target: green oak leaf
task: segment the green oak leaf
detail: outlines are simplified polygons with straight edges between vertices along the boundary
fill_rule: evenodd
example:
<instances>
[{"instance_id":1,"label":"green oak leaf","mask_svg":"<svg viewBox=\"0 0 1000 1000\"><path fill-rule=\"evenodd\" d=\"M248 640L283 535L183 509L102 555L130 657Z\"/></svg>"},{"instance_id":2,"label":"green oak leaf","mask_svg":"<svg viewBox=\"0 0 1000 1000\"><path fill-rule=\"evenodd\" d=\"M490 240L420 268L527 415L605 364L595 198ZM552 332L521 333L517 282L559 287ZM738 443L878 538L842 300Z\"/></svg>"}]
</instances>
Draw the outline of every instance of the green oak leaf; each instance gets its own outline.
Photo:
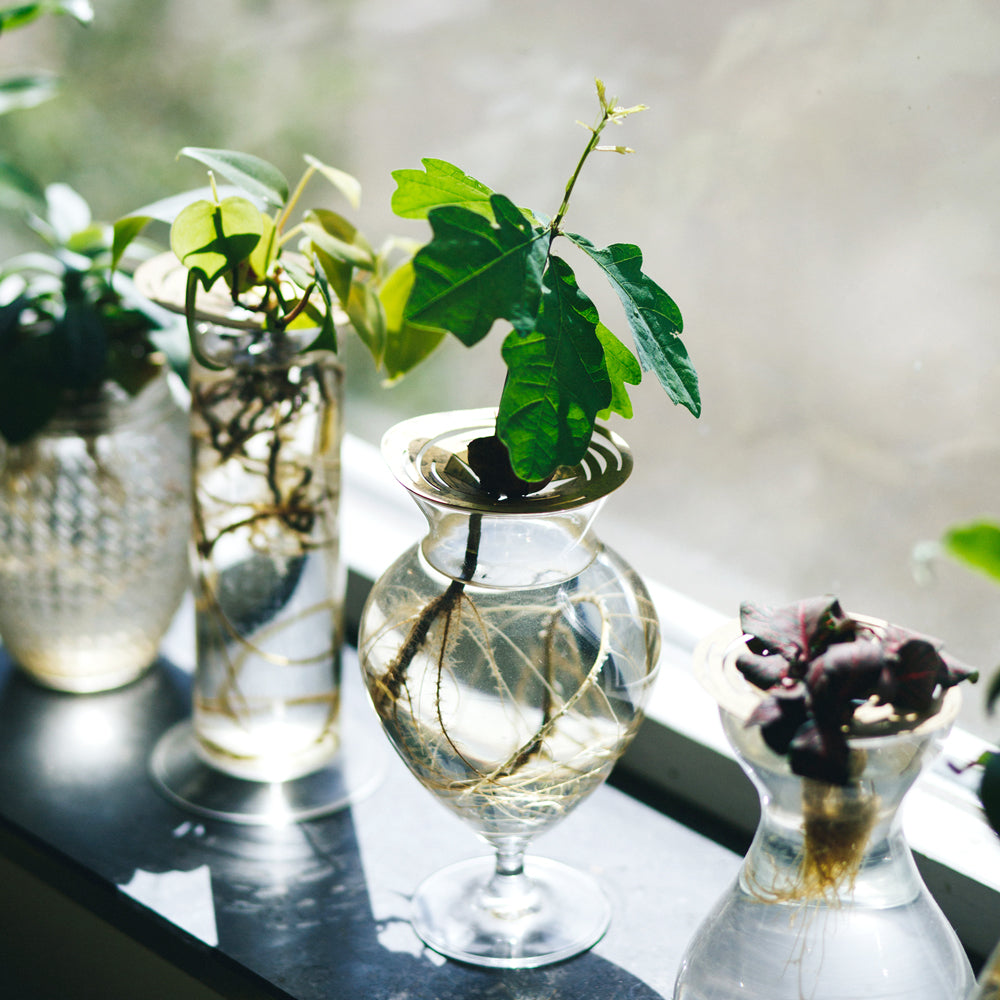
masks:
<instances>
[{"instance_id":1,"label":"green oak leaf","mask_svg":"<svg viewBox=\"0 0 1000 1000\"><path fill-rule=\"evenodd\" d=\"M490 199L493 193L488 187L447 161L433 158L425 158L421 160L424 169L400 169L391 173L398 186L391 199L392 210L402 218L425 219L431 209L447 205L459 206L491 219L493 215Z\"/></svg>"},{"instance_id":2,"label":"green oak leaf","mask_svg":"<svg viewBox=\"0 0 1000 1000\"><path fill-rule=\"evenodd\" d=\"M951 528L943 537L943 544L947 552L955 558L995 579L1000 581L1000 524L989 521L979 521Z\"/></svg>"},{"instance_id":3,"label":"green oak leaf","mask_svg":"<svg viewBox=\"0 0 1000 1000\"><path fill-rule=\"evenodd\" d=\"M612 413L616 413L628 420L633 416L632 404L624 384L639 385L642 377L641 367L634 355L604 324L599 322L595 331L604 349L604 356L612 388L612 397L610 405L598 414L598 419L606 419Z\"/></svg>"},{"instance_id":4,"label":"green oak leaf","mask_svg":"<svg viewBox=\"0 0 1000 1000\"><path fill-rule=\"evenodd\" d=\"M583 456L590 442L597 413L611 404L612 388L605 361L604 348L597 334L598 314L593 302L579 289L572 269L561 257L551 256L543 281L542 302L536 325L530 332L511 331L503 345L502 354L509 370L499 407L496 429L499 437L507 447L514 472L525 481L543 480L559 466L576 464Z\"/></svg>"},{"instance_id":5,"label":"green oak leaf","mask_svg":"<svg viewBox=\"0 0 1000 1000\"><path fill-rule=\"evenodd\" d=\"M547 230L536 228L505 196L494 194L490 200L496 223L466 208L453 205L432 209L428 216L434 237L414 257L416 279L405 312L405 320L416 325L448 330L469 347L485 337L497 319L505 319L523 333L534 329L549 241Z\"/></svg>"},{"instance_id":6,"label":"green oak leaf","mask_svg":"<svg viewBox=\"0 0 1000 1000\"><path fill-rule=\"evenodd\" d=\"M289 200L289 186L283 174L270 163L256 156L229 150L194 147L184 147L178 154L195 160L205 165L212 171L226 178L252 197L260 199L271 207L280 208Z\"/></svg>"},{"instance_id":7,"label":"green oak leaf","mask_svg":"<svg viewBox=\"0 0 1000 1000\"><path fill-rule=\"evenodd\" d=\"M642 251L634 244L613 244L604 249L599 249L583 236L566 234L568 238L585 252L604 272L621 301L634 337L638 356L643 370L653 370L672 401L685 407L696 417L700 415L701 405L697 375L679 335L683 326L680 311L670 296L641 270Z\"/></svg>"},{"instance_id":8,"label":"green oak leaf","mask_svg":"<svg viewBox=\"0 0 1000 1000\"><path fill-rule=\"evenodd\" d=\"M203 287L208 288L226 271L235 272L239 265L248 259L260 241L265 229L262 213L247 199L235 196L216 203L206 200L195 201L180 212L171 228L170 238L171 248L182 264L200 276Z\"/></svg>"}]
</instances>

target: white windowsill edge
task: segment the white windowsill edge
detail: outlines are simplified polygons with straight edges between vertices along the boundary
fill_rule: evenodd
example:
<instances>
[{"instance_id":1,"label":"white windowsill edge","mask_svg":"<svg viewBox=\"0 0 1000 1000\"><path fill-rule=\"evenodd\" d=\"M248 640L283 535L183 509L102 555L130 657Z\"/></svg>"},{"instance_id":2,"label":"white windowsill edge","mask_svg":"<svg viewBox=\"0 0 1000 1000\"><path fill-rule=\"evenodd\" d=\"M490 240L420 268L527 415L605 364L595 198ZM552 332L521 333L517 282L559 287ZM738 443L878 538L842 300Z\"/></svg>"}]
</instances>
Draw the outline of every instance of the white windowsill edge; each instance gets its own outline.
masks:
<instances>
[{"instance_id":1,"label":"white windowsill edge","mask_svg":"<svg viewBox=\"0 0 1000 1000\"><path fill-rule=\"evenodd\" d=\"M660 674L639 733L622 764L647 784L748 835L755 829L759 810L756 792L739 766L723 734L714 702L692 675L690 658L697 642L727 617L666 587L647 581L660 618L663 645ZM950 777L945 761L964 763L975 759L988 744L958 728L949 735L939 765L927 771L906 798L903 824L924 878L967 949L977 957L990 954L1000 933L1000 839L988 827L967 784ZM424 520L388 472L375 446L348 435L343 450L342 543L346 564L363 579L372 580L423 534Z\"/></svg>"}]
</instances>

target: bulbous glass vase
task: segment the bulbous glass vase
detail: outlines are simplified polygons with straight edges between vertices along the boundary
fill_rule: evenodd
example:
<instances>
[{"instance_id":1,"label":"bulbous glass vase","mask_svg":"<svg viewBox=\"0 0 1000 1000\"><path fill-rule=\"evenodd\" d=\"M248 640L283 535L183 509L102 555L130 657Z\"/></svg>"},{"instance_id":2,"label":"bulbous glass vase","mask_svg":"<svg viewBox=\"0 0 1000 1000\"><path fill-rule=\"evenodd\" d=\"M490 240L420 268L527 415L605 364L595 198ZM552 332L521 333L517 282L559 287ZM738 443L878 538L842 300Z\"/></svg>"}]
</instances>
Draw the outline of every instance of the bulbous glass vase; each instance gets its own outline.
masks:
<instances>
[{"instance_id":1,"label":"bulbous glass vase","mask_svg":"<svg viewBox=\"0 0 1000 1000\"><path fill-rule=\"evenodd\" d=\"M873 721L870 733L849 738L852 779L844 786L793 774L787 760L766 746L758 726L745 723L762 696L738 672L733 662L744 641L735 621L710 636L696 651L696 666L719 704L724 731L760 796L762 814L756 834L736 880L706 918L686 951L675 987L674 1000L857 1000L940 1000L965 997L973 982L970 965L957 937L921 879L903 833L898 810L904 796L940 744L957 714L961 695L955 688L948 690L935 714L904 729Z\"/></svg>"},{"instance_id":2,"label":"bulbous glass vase","mask_svg":"<svg viewBox=\"0 0 1000 1000\"><path fill-rule=\"evenodd\" d=\"M605 931L609 917L608 901L591 877L554 861L523 858L530 840L561 820L605 779L637 729L656 669L660 634L650 598L635 572L591 534L591 524L605 497L626 479L632 464L625 442L600 427L582 464L561 470L544 490L522 498L487 494L468 465L469 442L493 434L495 411L479 410L426 416L396 425L382 441L387 462L428 519L429 534L400 557L375 584L363 614L359 645L364 676L373 705L392 744L418 780L494 849L495 856L459 863L430 876L413 895L413 924L426 944L447 956L478 965L522 968L548 964L591 947Z\"/></svg>"}]
</instances>

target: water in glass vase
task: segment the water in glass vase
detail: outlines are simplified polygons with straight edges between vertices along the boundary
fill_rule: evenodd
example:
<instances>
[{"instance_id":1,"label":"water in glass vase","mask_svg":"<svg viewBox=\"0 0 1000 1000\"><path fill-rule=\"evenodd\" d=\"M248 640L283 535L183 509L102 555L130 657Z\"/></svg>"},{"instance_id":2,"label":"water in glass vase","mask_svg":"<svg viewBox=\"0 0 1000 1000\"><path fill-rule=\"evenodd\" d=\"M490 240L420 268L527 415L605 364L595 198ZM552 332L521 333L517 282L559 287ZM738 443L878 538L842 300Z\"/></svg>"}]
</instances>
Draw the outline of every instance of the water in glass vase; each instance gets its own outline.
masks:
<instances>
[{"instance_id":1,"label":"water in glass vase","mask_svg":"<svg viewBox=\"0 0 1000 1000\"><path fill-rule=\"evenodd\" d=\"M337 520L340 439L339 368L303 357L292 362L254 363L213 372L199 369L192 380L192 435L194 443L198 669L194 697L194 723L199 753L212 765L239 777L263 781L287 780L320 767L337 750L340 673L340 581Z\"/></svg>"},{"instance_id":2,"label":"water in glass vase","mask_svg":"<svg viewBox=\"0 0 1000 1000\"><path fill-rule=\"evenodd\" d=\"M547 587L501 590L469 585L457 588L430 568L414 548L382 577L378 606L370 610L368 636L362 657L373 702L394 746L421 782L493 844L509 837L533 837L559 820L604 780L635 731L652 676L649 672L652 612L616 583L626 570L614 554L603 549L581 575ZM384 625L371 630L371 617L377 613Z\"/></svg>"}]
</instances>

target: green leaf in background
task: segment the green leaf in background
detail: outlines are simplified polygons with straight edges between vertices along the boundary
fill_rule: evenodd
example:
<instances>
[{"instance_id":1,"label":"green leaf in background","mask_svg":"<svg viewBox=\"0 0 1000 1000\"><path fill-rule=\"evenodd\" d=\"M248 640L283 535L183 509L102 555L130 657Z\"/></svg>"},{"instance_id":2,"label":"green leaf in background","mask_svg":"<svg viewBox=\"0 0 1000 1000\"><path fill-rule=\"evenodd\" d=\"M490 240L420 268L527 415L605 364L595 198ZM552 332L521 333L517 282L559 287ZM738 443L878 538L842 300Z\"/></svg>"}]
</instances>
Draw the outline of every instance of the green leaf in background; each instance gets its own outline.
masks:
<instances>
[{"instance_id":1,"label":"green leaf in background","mask_svg":"<svg viewBox=\"0 0 1000 1000\"><path fill-rule=\"evenodd\" d=\"M113 228L111 268L114 269L118 267L127 248L152 220L150 216L136 216L123 217L115 222Z\"/></svg>"},{"instance_id":2,"label":"green leaf in background","mask_svg":"<svg viewBox=\"0 0 1000 1000\"><path fill-rule=\"evenodd\" d=\"M502 354L509 370L497 416L497 434L507 447L514 472L525 481L543 480L559 465L573 465L582 458L590 441L596 414L611 404L612 388L604 358L604 349L597 334L598 313L592 302L579 288L571 268L561 257L551 256L543 283L542 303L535 328L526 334L514 329L503 343Z\"/></svg>"},{"instance_id":3,"label":"green leaf in background","mask_svg":"<svg viewBox=\"0 0 1000 1000\"><path fill-rule=\"evenodd\" d=\"M383 281L379 294L385 314L385 340L381 360L386 383L390 384L396 381L434 351L446 335L444 330L417 327L410 324L404 319L404 310L415 280L415 275L411 260L407 260L390 273Z\"/></svg>"},{"instance_id":4,"label":"green leaf in background","mask_svg":"<svg viewBox=\"0 0 1000 1000\"><path fill-rule=\"evenodd\" d=\"M535 227L504 195L492 195L491 204L497 221L495 225L483 216L460 206L447 206L432 210L428 216L434 237L414 258L416 280L404 315L410 323L450 331L469 347L483 338L497 319L507 319L516 329L526 333L533 329L540 299L542 273L545 267L549 233Z\"/></svg>"},{"instance_id":5,"label":"green leaf in background","mask_svg":"<svg viewBox=\"0 0 1000 1000\"><path fill-rule=\"evenodd\" d=\"M250 196L261 200L272 207L279 208L285 204L289 197L289 185L283 174L270 163L254 155L227 150L196 147L185 147L178 154L198 161L244 190Z\"/></svg>"},{"instance_id":6,"label":"green leaf in background","mask_svg":"<svg viewBox=\"0 0 1000 1000\"><path fill-rule=\"evenodd\" d=\"M59 87L58 78L53 74L42 71L35 71L31 73L7 77L0 81L0 115L16 110L31 108L46 102L56 95Z\"/></svg>"},{"instance_id":7,"label":"green leaf in background","mask_svg":"<svg viewBox=\"0 0 1000 1000\"><path fill-rule=\"evenodd\" d=\"M190 204L178 215L171 229L171 249L182 263L200 276L203 287L208 288L226 271L234 272L252 254L264 232L263 215L249 200L238 197L229 197L217 204L203 199Z\"/></svg>"},{"instance_id":8,"label":"green leaf in background","mask_svg":"<svg viewBox=\"0 0 1000 1000\"><path fill-rule=\"evenodd\" d=\"M360 182L353 176L339 169L323 163L314 157L307 154L304 158L308 165L323 175L346 199L356 211L360 206L362 190Z\"/></svg>"},{"instance_id":9,"label":"green leaf in background","mask_svg":"<svg viewBox=\"0 0 1000 1000\"><path fill-rule=\"evenodd\" d=\"M672 402L685 406L695 417L700 416L701 406L697 375L679 335L683 327L680 311L670 296L641 270L642 256L640 249L633 244L613 244L605 249L599 249L582 235L566 234L568 238L593 259L604 272L622 303L634 337L639 360L645 370L653 370Z\"/></svg>"},{"instance_id":10,"label":"green leaf in background","mask_svg":"<svg viewBox=\"0 0 1000 1000\"><path fill-rule=\"evenodd\" d=\"M371 271L374 266L374 251L354 224L336 212L323 209L314 209L306 213L303 228L306 234L315 246L334 259Z\"/></svg>"},{"instance_id":11,"label":"green leaf in background","mask_svg":"<svg viewBox=\"0 0 1000 1000\"><path fill-rule=\"evenodd\" d=\"M391 199L392 210L402 218L419 219L426 218L430 209L446 205L459 206L491 219L494 215L490 200L493 193L488 187L447 161L433 158L421 159L424 169L400 169L391 173L398 186Z\"/></svg>"},{"instance_id":12,"label":"green leaf in background","mask_svg":"<svg viewBox=\"0 0 1000 1000\"><path fill-rule=\"evenodd\" d=\"M37 215L46 212L45 189L29 175L7 161L0 159L0 209L23 212Z\"/></svg>"},{"instance_id":13,"label":"green leaf in background","mask_svg":"<svg viewBox=\"0 0 1000 1000\"><path fill-rule=\"evenodd\" d=\"M4 6L0 11L0 33L23 27L41 16L48 14L65 14L71 16L84 25L91 23L94 17L93 8L89 0L40 0L40 2L22 3Z\"/></svg>"},{"instance_id":14,"label":"green leaf in background","mask_svg":"<svg viewBox=\"0 0 1000 1000\"><path fill-rule=\"evenodd\" d=\"M596 329L597 335L603 347L605 361L612 388L612 397L610 405L598 414L598 418L605 419L613 412L627 419L631 419L633 415L632 403L625 387L626 384L636 385L640 384L642 375L641 367L633 354L604 324L599 322Z\"/></svg>"},{"instance_id":15,"label":"green leaf in background","mask_svg":"<svg viewBox=\"0 0 1000 1000\"><path fill-rule=\"evenodd\" d=\"M942 540L944 548L951 556L1000 582L1000 523L983 520L953 527L947 531Z\"/></svg>"}]
</instances>

